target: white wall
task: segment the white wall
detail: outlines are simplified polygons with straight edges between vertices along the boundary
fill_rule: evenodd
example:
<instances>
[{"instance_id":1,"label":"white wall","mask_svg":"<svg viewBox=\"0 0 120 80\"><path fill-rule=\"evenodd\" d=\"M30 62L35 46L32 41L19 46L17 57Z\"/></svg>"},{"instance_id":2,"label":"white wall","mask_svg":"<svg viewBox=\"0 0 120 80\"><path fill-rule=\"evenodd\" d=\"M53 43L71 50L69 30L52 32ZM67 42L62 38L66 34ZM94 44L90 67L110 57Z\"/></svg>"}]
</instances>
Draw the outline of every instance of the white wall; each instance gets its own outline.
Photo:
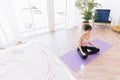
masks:
<instances>
[{"instance_id":1,"label":"white wall","mask_svg":"<svg viewBox=\"0 0 120 80\"><path fill-rule=\"evenodd\" d=\"M80 10L75 7L75 26L79 27L83 24L80 23L82 23L82 19L80 14L81 14Z\"/></svg>"}]
</instances>

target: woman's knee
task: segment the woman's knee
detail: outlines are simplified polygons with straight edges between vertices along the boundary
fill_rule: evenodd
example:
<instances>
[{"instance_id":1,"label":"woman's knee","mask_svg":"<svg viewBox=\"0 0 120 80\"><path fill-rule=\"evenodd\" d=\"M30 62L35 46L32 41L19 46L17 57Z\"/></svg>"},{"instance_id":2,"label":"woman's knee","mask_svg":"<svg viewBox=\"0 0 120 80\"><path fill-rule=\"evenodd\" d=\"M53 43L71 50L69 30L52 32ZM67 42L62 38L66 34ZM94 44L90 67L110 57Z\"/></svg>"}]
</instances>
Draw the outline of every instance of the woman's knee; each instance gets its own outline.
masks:
<instances>
[{"instance_id":1,"label":"woman's knee","mask_svg":"<svg viewBox=\"0 0 120 80\"><path fill-rule=\"evenodd\" d=\"M97 49L93 51L93 54L97 54L100 50L101 49L95 48Z\"/></svg>"},{"instance_id":2,"label":"woman's knee","mask_svg":"<svg viewBox=\"0 0 120 80\"><path fill-rule=\"evenodd\" d=\"M96 50L96 54L97 53L101 50L97 48Z\"/></svg>"},{"instance_id":3,"label":"woman's knee","mask_svg":"<svg viewBox=\"0 0 120 80\"><path fill-rule=\"evenodd\" d=\"M89 52L89 55L94 54L96 54L101 50L97 48L96 49Z\"/></svg>"},{"instance_id":4,"label":"woman's knee","mask_svg":"<svg viewBox=\"0 0 120 80\"><path fill-rule=\"evenodd\" d=\"M79 47L78 46L77 51L80 51Z\"/></svg>"}]
</instances>

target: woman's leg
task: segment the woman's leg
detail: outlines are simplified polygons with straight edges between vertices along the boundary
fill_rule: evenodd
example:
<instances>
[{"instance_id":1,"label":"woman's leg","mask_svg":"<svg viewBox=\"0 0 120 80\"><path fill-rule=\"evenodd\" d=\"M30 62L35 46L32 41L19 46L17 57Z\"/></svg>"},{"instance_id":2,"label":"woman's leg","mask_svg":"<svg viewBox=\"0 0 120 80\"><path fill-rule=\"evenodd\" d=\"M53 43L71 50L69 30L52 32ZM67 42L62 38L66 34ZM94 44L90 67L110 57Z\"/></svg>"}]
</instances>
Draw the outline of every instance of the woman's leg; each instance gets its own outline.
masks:
<instances>
[{"instance_id":1,"label":"woman's leg","mask_svg":"<svg viewBox=\"0 0 120 80\"><path fill-rule=\"evenodd\" d=\"M88 56L88 55L86 47L81 47L83 52L87 55L82 55L82 54L79 48L77 48L77 51L79 55L82 59L86 59Z\"/></svg>"},{"instance_id":2,"label":"woman's leg","mask_svg":"<svg viewBox=\"0 0 120 80\"><path fill-rule=\"evenodd\" d=\"M87 47L87 51L89 55L91 54L95 54L99 52L101 50L95 47L93 47L87 46L86 49ZM89 50L91 51L88 51Z\"/></svg>"}]
</instances>

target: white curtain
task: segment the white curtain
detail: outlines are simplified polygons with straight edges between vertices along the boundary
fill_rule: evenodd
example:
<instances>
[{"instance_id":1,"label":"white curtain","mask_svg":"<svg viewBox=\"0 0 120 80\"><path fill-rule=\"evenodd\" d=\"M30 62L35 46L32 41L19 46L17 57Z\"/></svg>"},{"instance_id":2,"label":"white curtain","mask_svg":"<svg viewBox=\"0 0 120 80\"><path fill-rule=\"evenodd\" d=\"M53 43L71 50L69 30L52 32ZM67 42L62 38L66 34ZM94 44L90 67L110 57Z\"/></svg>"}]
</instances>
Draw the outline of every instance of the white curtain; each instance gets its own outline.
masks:
<instances>
[{"instance_id":1,"label":"white curtain","mask_svg":"<svg viewBox=\"0 0 120 80\"><path fill-rule=\"evenodd\" d=\"M10 3L9 0L0 0L0 46L4 45L8 45L12 43L20 40L21 38L20 33L18 29L17 21L13 11Z\"/></svg>"},{"instance_id":2,"label":"white curtain","mask_svg":"<svg viewBox=\"0 0 120 80\"><path fill-rule=\"evenodd\" d=\"M67 0L67 10L66 23L66 27L67 29L71 29L75 27L75 1L77 0Z\"/></svg>"},{"instance_id":3,"label":"white curtain","mask_svg":"<svg viewBox=\"0 0 120 80\"><path fill-rule=\"evenodd\" d=\"M55 31L55 21L54 8L54 0L47 0L47 7L48 17L49 29L51 31Z\"/></svg>"}]
</instances>

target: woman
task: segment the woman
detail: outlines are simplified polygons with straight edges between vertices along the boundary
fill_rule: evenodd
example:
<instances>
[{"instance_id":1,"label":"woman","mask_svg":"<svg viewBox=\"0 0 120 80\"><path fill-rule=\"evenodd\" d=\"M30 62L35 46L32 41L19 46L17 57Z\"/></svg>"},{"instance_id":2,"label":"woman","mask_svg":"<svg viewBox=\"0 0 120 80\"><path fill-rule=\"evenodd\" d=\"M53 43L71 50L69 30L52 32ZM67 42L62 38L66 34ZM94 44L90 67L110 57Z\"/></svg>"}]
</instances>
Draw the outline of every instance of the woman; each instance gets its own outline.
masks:
<instances>
[{"instance_id":1,"label":"woman","mask_svg":"<svg viewBox=\"0 0 120 80\"><path fill-rule=\"evenodd\" d=\"M92 29L93 28L89 25L88 24L84 25L84 26L83 30L84 28L84 33L82 35L79 40L79 44L77 50L78 53L82 59L86 59L88 56L89 55L98 53L100 49L91 42L89 41L90 37L90 33Z\"/></svg>"}]
</instances>

